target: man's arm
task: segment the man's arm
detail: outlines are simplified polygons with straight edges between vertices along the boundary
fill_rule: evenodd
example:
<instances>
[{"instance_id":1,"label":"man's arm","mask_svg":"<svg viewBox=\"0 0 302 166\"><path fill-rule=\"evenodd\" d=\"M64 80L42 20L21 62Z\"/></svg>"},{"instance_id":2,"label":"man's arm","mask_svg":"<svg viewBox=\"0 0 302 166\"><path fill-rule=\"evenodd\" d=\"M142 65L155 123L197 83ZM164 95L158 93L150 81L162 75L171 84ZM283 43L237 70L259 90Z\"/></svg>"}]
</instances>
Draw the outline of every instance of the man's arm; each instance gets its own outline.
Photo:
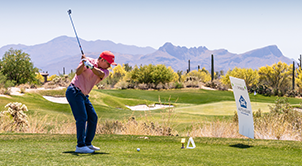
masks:
<instances>
[{"instance_id":1,"label":"man's arm","mask_svg":"<svg viewBox=\"0 0 302 166\"><path fill-rule=\"evenodd\" d=\"M83 53L82 58L82 63L78 66L76 70L76 74L78 75L82 74L83 70L84 72L85 67L90 68L94 74L100 78L101 80L105 75L105 73L101 70L93 66L90 62L86 60L86 57Z\"/></svg>"},{"instance_id":2,"label":"man's arm","mask_svg":"<svg viewBox=\"0 0 302 166\"><path fill-rule=\"evenodd\" d=\"M76 70L76 74L79 75L83 73L81 72L83 72L85 68L85 64L83 63L87 60L85 60L86 58L85 54L82 54L81 59L82 59L82 63L78 66Z\"/></svg>"},{"instance_id":3,"label":"man's arm","mask_svg":"<svg viewBox=\"0 0 302 166\"><path fill-rule=\"evenodd\" d=\"M76 72L77 75L83 74L81 73L84 71L85 67L84 63L82 63L77 67Z\"/></svg>"},{"instance_id":4,"label":"man's arm","mask_svg":"<svg viewBox=\"0 0 302 166\"><path fill-rule=\"evenodd\" d=\"M101 70L95 67L91 69L96 76L98 76L101 80L105 75L105 73Z\"/></svg>"},{"instance_id":5,"label":"man's arm","mask_svg":"<svg viewBox=\"0 0 302 166\"><path fill-rule=\"evenodd\" d=\"M86 59L85 53L84 55L83 53L81 59Z\"/></svg>"}]
</instances>

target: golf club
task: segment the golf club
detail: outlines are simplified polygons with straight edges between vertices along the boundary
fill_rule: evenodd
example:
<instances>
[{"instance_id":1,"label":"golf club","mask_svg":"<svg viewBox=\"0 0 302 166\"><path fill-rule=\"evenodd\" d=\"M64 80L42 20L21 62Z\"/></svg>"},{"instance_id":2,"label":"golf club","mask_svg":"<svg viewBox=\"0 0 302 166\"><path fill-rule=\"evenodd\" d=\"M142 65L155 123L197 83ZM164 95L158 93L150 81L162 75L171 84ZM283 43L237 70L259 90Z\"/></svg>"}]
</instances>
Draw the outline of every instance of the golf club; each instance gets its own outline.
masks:
<instances>
[{"instance_id":1,"label":"golf club","mask_svg":"<svg viewBox=\"0 0 302 166\"><path fill-rule=\"evenodd\" d=\"M71 9L70 9L67 11L70 18L70 20L72 24L76 37L81 51L82 55L85 53L83 51L78 37L77 34L74 24L71 17Z\"/></svg>"}]
</instances>

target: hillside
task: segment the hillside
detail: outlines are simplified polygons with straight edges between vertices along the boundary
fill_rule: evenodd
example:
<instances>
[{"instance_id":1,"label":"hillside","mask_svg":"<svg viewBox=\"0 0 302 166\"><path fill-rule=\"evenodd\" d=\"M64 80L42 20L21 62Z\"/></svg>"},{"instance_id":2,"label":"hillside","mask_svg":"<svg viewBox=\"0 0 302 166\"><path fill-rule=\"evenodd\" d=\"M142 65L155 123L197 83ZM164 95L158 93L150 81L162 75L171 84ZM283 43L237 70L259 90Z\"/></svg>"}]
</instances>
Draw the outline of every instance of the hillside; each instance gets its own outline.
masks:
<instances>
[{"instance_id":1,"label":"hillside","mask_svg":"<svg viewBox=\"0 0 302 166\"><path fill-rule=\"evenodd\" d=\"M77 65L79 63L73 64L69 63L73 61L70 59L77 59L78 63L80 56L80 50L76 38L64 36L60 36L48 42L32 46L28 46L20 44L16 45L15 44L4 46L0 48L0 57L2 57L6 51L7 51L11 48L16 49L21 49L26 53L30 54L31 59L35 66L44 71L48 71L51 74L59 74L56 72L64 67ZM117 44L111 41L104 41L100 40L92 41L88 41L81 39L79 39L85 54L90 55L93 53L98 56L102 51L109 50L113 52L121 52L125 54L137 55L138 54L146 54L151 53L155 51L155 49L148 47L141 47L119 44ZM63 60L64 65L60 66L59 65Z\"/></svg>"},{"instance_id":2,"label":"hillside","mask_svg":"<svg viewBox=\"0 0 302 166\"><path fill-rule=\"evenodd\" d=\"M100 40L92 41L80 40L82 47L86 55L90 57L97 58L102 51L107 50L112 51L116 56L116 62L120 64L128 63L133 66L135 65L158 64L164 64L167 66L171 66L175 71L180 70L186 71L188 68L188 59L191 63L191 70L196 70L199 66L210 70L211 55L214 54L215 64L215 71L226 71L235 67L246 67L256 69L262 66L271 65L280 61L291 64L292 60L284 56L277 46L273 45L248 51L241 54L231 53L224 49L209 50L204 46L190 48L178 46L175 46L171 43L167 42L157 50L150 47L140 47L128 45L118 44L111 41L104 41ZM47 71L51 74L55 74L62 73L64 66L67 73L76 68L80 59L80 50L76 38L64 36L60 36L46 43L30 46L20 44L16 45L8 45L0 48L0 57L2 57L9 48L20 49L29 54L35 66L43 71Z\"/></svg>"}]
</instances>

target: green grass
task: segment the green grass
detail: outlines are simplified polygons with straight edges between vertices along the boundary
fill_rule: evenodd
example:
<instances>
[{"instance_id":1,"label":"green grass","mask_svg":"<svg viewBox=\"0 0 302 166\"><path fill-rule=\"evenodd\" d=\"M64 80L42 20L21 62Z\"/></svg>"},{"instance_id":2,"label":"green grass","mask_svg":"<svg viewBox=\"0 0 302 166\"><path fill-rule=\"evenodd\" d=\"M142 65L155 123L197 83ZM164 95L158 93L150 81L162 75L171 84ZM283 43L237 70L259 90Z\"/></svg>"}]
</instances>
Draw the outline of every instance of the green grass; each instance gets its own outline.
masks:
<instances>
[{"instance_id":1,"label":"green grass","mask_svg":"<svg viewBox=\"0 0 302 166\"><path fill-rule=\"evenodd\" d=\"M80 154L74 153L76 142L76 135L28 134L0 133L0 165L301 165L301 157L302 143L291 141L253 140L214 138L194 138L197 147L194 149L185 149L181 150L180 137L170 137L148 136L150 139L139 139L138 136L116 135L97 135L93 143L97 146L101 146L101 151L91 154ZM213 91L194 89L184 89L180 90L147 91L137 90L93 90L90 95L90 99L95 108L100 119L104 120L123 120L131 116L135 116L137 120L145 120L147 117L150 121L162 123L162 117L167 110L138 111L132 111L126 108L125 105L150 104L159 103L159 98L162 103L171 103L176 106L173 122L174 129L180 132L185 132L189 130L192 123L197 123L201 121L210 121L218 119L223 120L231 120L236 107L232 92L224 91ZM64 96L65 91L45 91L37 93L27 93L22 96L0 97L0 112L8 102L20 102L26 105L29 110L28 115L33 115L37 114L42 117L46 115L50 117L69 118L73 119L72 113L68 104L59 104L48 101L42 97L43 95L58 96ZM253 111L260 109L265 112L269 111L267 105L274 103L277 97L268 97L250 94ZM291 105L299 105L302 99L288 98ZM137 152L135 148L141 148L141 152Z\"/></svg>"},{"instance_id":2,"label":"green grass","mask_svg":"<svg viewBox=\"0 0 302 166\"><path fill-rule=\"evenodd\" d=\"M123 98L129 98L133 99L146 100L155 102L159 102L159 98L162 103L175 103L196 104L202 104L214 102L225 101L230 101L234 100L233 93L231 92L215 91L211 91L196 89L184 89L180 90L170 90L154 91L132 90L96 90L98 91L109 95L118 97Z\"/></svg>"},{"instance_id":3,"label":"green grass","mask_svg":"<svg viewBox=\"0 0 302 166\"><path fill-rule=\"evenodd\" d=\"M224 120L230 120L236 110L235 100L234 102L233 92L227 91L216 91L196 89L182 89L180 90L167 90L155 91L133 90L93 90L90 94L90 99L99 117L102 121L109 120L119 120L119 121L127 119L131 116L135 116L138 121L145 120L147 114L148 116L148 120L161 123L163 121L162 117L167 112L164 110L140 111L132 111L125 107L125 105L152 104L159 103L159 98L161 103L173 104L177 108L174 108L174 118L171 124L177 131L182 133L187 131L187 128L196 123L203 121ZM49 91L40 91L36 93L27 93L22 96L10 96L12 98L0 97L0 111L3 110L5 105L10 102L20 102L26 105L29 110L28 115L32 115L37 114L42 117L46 115L52 117L62 120L67 117L72 120L73 116L70 108L68 104L59 104L48 101L41 96L45 95L56 96L61 96L65 94L64 90L51 90ZM260 108L264 113L269 111L268 105L274 103L277 97L268 97L250 94L250 98L252 102L253 111L256 111ZM288 98L290 103L298 106L302 99Z\"/></svg>"},{"instance_id":4,"label":"green grass","mask_svg":"<svg viewBox=\"0 0 302 166\"><path fill-rule=\"evenodd\" d=\"M58 90L42 90L32 92L35 93L39 94L43 96L51 96L60 97L65 96L66 88Z\"/></svg>"},{"instance_id":5,"label":"green grass","mask_svg":"<svg viewBox=\"0 0 302 166\"><path fill-rule=\"evenodd\" d=\"M61 114L67 115L68 116L72 116L71 111L70 113L70 108L68 104L59 104L51 102L45 99L41 96L37 94L33 93L26 93L25 95L21 96L11 96L11 98L8 98L2 97L0 101L0 109L1 111L4 110L4 106L10 102L20 102L26 105L29 111L25 113L28 115L32 115L36 113L37 113L41 116L45 116L46 115L55 117Z\"/></svg>"},{"instance_id":6,"label":"green grass","mask_svg":"<svg viewBox=\"0 0 302 166\"><path fill-rule=\"evenodd\" d=\"M284 141L260 140L230 139L216 138L193 138L196 145L196 149L181 149L180 137L172 137L152 136L147 139L140 139L139 136L117 135L97 135L93 141L93 145L101 147L101 150L91 154L80 154L74 153L76 140L75 135L58 135L24 134L0 134L0 144L2 145L0 151L0 165L301 165L302 142ZM135 151L138 147L142 150L139 152Z\"/></svg>"},{"instance_id":7,"label":"green grass","mask_svg":"<svg viewBox=\"0 0 302 166\"><path fill-rule=\"evenodd\" d=\"M180 113L196 114L203 115L221 115L219 116L228 115L234 115L234 111L236 111L237 110L235 101L223 101L221 102L211 103L196 105L191 106L179 107L175 108L175 112ZM268 112L270 111L268 105L272 105L272 103L261 103L251 102L252 109L255 111L259 110L260 108L262 112Z\"/></svg>"},{"instance_id":8,"label":"green grass","mask_svg":"<svg viewBox=\"0 0 302 166\"><path fill-rule=\"evenodd\" d=\"M152 91L136 90L130 89L132 90L96 90L96 91L113 96L126 99L133 99L146 100L156 102L158 102L160 97L161 102L171 103L192 104L202 104L218 102L225 101L234 101L234 97L233 92L229 91L217 91L198 89L190 89L170 90ZM274 96L268 97L260 95L256 95L250 94L250 98L251 102L274 103L278 97ZM302 100L295 98L288 98L291 104L300 104Z\"/></svg>"}]
</instances>

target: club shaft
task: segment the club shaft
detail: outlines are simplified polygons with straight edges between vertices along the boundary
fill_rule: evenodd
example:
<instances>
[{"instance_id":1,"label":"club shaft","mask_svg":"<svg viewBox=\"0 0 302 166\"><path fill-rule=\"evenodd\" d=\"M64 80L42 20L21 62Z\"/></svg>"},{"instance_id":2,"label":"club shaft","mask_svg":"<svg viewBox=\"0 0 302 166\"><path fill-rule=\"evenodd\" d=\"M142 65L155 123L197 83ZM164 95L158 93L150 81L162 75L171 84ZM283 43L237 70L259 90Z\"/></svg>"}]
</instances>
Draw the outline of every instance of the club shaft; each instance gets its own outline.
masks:
<instances>
[{"instance_id":1,"label":"club shaft","mask_svg":"<svg viewBox=\"0 0 302 166\"><path fill-rule=\"evenodd\" d=\"M83 56L84 53L81 46L77 33L73 22L70 14L69 13L70 20L74 30L78 43L82 54Z\"/></svg>"}]
</instances>

